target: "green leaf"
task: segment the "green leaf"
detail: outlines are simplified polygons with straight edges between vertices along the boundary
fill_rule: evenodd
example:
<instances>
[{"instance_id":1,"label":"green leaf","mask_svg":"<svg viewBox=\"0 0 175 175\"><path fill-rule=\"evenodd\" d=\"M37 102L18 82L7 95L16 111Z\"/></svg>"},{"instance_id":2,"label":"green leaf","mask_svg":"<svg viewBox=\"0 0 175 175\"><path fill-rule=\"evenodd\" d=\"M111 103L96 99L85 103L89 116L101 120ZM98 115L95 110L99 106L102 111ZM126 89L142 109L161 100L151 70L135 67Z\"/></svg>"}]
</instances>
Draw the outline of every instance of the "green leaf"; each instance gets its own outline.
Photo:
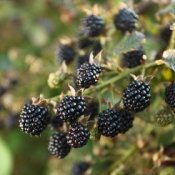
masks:
<instances>
[{"instance_id":1,"label":"green leaf","mask_svg":"<svg viewBox=\"0 0 175 175\"><path fill-rule=\"evenodd\" d=\"M144 34L143 34L139 32L135 31L135 32L130 33L132 34L127 35L118 43L115 51L118 55L122 53L124 53L130 50L134 49L138 49L141 45L142 43L145 38Z\"/></svg>"},{"instance_id":2,"label":"green leaf","mask_svg":"<svg viewBox=\"0 0 175 175\"><path fill-rule=\"evenodd\" d=\"M11 154L7 146L1 138L0 139L0 166L1 164L0 173L2 175L10 175L12 171L12 165L13 163Z\"/></svg>"},{"instance_id":3,"label":"green leaf","mask_svg":"<svg viewBox=\"0 0 175 175\"><path fill-rule=\"evenodd\" d=\"M11 69L12 67L12 65L9 59L6 55L0 55L0 71L6 71Z\"/></svg>"},{"instance_id":4,"label":"green leaf","mask_svg":"<svg viewBox=\"0 0 175 175\"><path fill-rule=\"evenodd\" d=\"M174 71L175 71L175 49L171 49L164 51L163 56L165 62L168 67Z\"/></svg>"}]
</instances>

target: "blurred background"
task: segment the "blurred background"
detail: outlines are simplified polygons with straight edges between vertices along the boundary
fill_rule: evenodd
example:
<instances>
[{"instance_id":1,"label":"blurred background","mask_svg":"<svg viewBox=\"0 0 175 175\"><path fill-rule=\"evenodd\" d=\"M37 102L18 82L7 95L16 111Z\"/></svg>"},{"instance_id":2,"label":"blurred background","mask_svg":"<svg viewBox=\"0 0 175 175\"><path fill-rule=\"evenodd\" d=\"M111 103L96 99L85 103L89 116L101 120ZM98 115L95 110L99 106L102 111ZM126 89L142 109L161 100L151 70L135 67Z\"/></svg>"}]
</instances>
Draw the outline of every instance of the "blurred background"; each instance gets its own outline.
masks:
<instances>
[{"instance_id":1,"label":"blurred background","mask_svg":"<svg viewBox=\"0 0 175 175\"><path fill-rule=\"evenodd\" d=\"M18 123L19 114L23 105L33 96L37 96L41 93L48 97L58 94L59 89L53 90L48 87L47 82L48 74L56 70L59 66L55 56L55 52L59 37L63 35L69 37L75 35L83 13L77 9L76 3L82 3L79 1L63 0L0 0L0 166L1 164L0 175L36 175L40 174L44 175L69 174L69 173L73 160L83 159L84 155L90 152L91 146L83 148L77 151L71 156L61 161L55 158L49 157L47 149L49 131L45 131L41 138L32 138L19 130ZM98 1L92 1L89 3L93 4ZM69 160L71 164L66 164ZM100 1L102 4L104 1ZM65 164L67 166L61 166Z\"/></svg>"},{"instance_id":2,"label":"blurred background","mask_svg":"<svg viewBox=\"0 0 175 175\"><path fill-rule=\"evenodd\" d=\"M47 81L49 73L58 69L59 65L56 59L55 52L60 37L65 36L71 37L76 35L81 19L85 14L80 10L80 6L84 3L90 5L97 3L106 8L111 2L117 6L120 2L128 2L119 0L90 0L88 1L70 0L0 0L0 175L69 175L72 165L79 160L89 159L89 155L94 161L101 162L96 166L103 171L109 164L99 157L94 156L94 152L100 151L94 147L92 142L90 141L87 146L77 150L73 150L69 156L62 160L49 156L47 149L48 139L50 134L49 130L45 131L40 138L34 138L27 135L20 131L18 124L19 114L22 106L33 96L37 96L41 93L48 98L56 95L60 93L62 89L53 89L49 88ZM159 1L154 1L155 4L144 12L151 19L148 20L141 15L142 20L147 22L144 23L148 37L152 34L156 36L158 32L158 28L153 27L156 20L152 15L164 5L158 5ZM174 128L167 128L167 135L163 134L154 142L156 149L163 143L172 143ZM141 126L130 133L130 135L139 136L135 133L141 133L146 124L140 124L139 118L135 123ZM148 127L144 134L146 135L149 145L149 137L154 139L153 127ZM147 49L155 49L159 50L160 46L157 41L149 39L152 45L146 46ZM118 146L124 145L125 149L130 149L129 145L125 145L126 139L125 137ZM99 175L99 171L94 170L94 175ZM139 3L139 0L135 0L134 3ZM130 142L135 144L135 139ZM160 127L157 131L161 133ZM140 172L144 166L141 165ZM107 147L111 146L110 141ZM127 173L123 173L122 175L127 175ZM137 164L141 163L136 160ZM167 6L167 1L164 2ZM148 51L148 54L153 54ZM149 167L150 164L145 165ZM143 175L141 173L137 175ZM168 137L168 139L163 139Z\"/></svg>"}]
</instances>

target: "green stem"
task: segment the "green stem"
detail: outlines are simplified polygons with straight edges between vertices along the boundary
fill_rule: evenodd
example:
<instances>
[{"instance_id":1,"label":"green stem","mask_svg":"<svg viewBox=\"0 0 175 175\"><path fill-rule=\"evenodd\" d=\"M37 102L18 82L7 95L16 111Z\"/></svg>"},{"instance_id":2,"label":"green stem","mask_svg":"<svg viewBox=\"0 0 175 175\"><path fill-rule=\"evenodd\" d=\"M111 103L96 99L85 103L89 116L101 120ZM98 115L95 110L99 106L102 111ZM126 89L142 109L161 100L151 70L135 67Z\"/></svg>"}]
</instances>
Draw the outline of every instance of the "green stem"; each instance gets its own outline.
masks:
<instances>
[{"instance_id":1,"label":"green stem","mask_svg":"<svg viewBox=\"0 0 175 175\"><path fill-rule=\"evenodd\" d=\"M137 150L137 149L135 146L134 148L130 150L128 154L125 156L119 161L115 161L109 168L110 169L106 169L108 170L104 173L104 175L108 175L109 174L114 170L115 170L115 168L121 164L125 163L131 156L132 158L133 153L134 155Z\"/></svg>"},{"instance_id":2,"label":"green stem","mask_svg":"<svg viewBox=\"0 0 175 175\"><path fill-rule=\"evenodd\" d=\"M119 74L116 74L118 75L111 78L112 79L107 80L100 84L95 87L95 89L96 91L104 88L109 85L114 83L126 77L130 74L133 74L144 68L145 70L152 67L156 66L157 64L156 62L152 62L150 63L143 65L145 66L141 65L137 67L132 69L128 69L124 71ZM84 95L87 95L91 93L93 91L91 90L85 90L84 93ZM57 96L53 97L49 99L55 100L59 97Z\"/></svg>"},{"instance_id":3,"label":"green stem","mask_svg":"<svg viewBox=\"0 0 175 175\"><path fill-rule=\"evenodd\" d=\"M143 68L142 64L141 66L139 66L135 68L126 70L127 71L124 71L118 75L108 80L103 83L100 84L95 87L96 90L99 90L109 85L110 84L114 83L122 79L130 74L132 74L142 69ZM143 67L146 69L147 69L149 68L158 65L154 62L152 62L147 64ZM85 93L87 94L90 92Z\"/></svg>"}]
</instances>

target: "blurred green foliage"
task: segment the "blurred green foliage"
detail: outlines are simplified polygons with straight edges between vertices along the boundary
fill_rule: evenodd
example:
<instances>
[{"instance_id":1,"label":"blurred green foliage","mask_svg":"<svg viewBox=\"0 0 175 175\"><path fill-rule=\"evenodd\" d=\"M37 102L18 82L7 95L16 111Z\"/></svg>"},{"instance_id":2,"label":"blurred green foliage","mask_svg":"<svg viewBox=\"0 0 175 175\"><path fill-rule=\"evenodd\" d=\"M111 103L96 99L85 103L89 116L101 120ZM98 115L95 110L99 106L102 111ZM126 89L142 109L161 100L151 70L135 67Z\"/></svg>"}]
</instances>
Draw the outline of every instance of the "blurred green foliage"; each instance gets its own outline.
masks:
<instances>
[{"instance_id":1,"label":"blurred green foliage","mask_svg":"<svg viewBox=\"0 0 175 175\"><path fill-rule=\"evenodd\" d=\"M152 160L148 161L144 152L136 152L135 148L136 142L143 140L149 145L146 151L150 153L155 148L157 152L162 145L167 145L173 142L175 138L175 129L172 125L163 129L152 124L153 111L162 105L163 93L164 85L156 86L161 81L174 80L174 73L168 69L162 67L157 73L157 77L152 84L154 93L161 92L158 97L152 99L152 108L139 115L135 122L135 128L124 137L117 139L113 142L109 139L103 139L98 143L89 141L88 145L80 149L72 151L70 155L63 160L59 160L48 156L47 148L48 140L50 133L47 129L40 138L32 138L19 131L18 123L15 123L13 127L8 127L4 122L11 111L12 112L20 113L21 106L33 96L37 96L42 92L47 98L58 95L63 89L50 89L47 84L48 73L55 71L60 66L55 58L55 51L59 38L64 35L71 37L76 35L83 13L77 4L93 4L98 3L105 7L111 4L117 5L121 2L129 3L127 1L117 0L113 1L97 0L86 1L56 0L0 0L0 80L1 84L6 83L6 79L11 78L17 78L18 84L8 91L0 100L5 106L5 109L0 110L0 126L3 125L0 129L1 136L0 137L0 175L60 175L68 175L74 162L85 158L91 156L96 163L92 171L92 175L109 174L108 169L113 171L113 175L142 175L146 174L153 175L174 175L175 173L172 167L167 169L163 168L155 169ZM147 57L152 61L160 48L165 47L166 44L158 39L159 29L164 22L158 22L154 14L166 5L155 3L151 8L147 9L141 17L141 22L144 27L147 41L144 45ZM115 48L120 53L129 49L133 41L128 40L127 35L123 38L114 34L115 44L108 46L107 55L114 56L116 52L111 52L110 48ZM108 88L103 89L97 97L103 96L104 99L115 102L119 99L113 97ZM112 89L117 86L117 91L122 91L130 78L129 77L109 87ZM142 38L135 38L134 34L135 48L140 41L141 43ZM102 103L100 110L106 108ZM104 81L110 77L106 76L103 80ZM148 74L154 73L151 69ZM134 166L124 167L129 164ZM141 3L138 0L133 3ZM101 156L100 150L104 151ZM137 171L137 166L141 166ZM106 157L107 149L109 152ZM119 88L116 84L120 84Z\"/></svg>"}]
</instances>

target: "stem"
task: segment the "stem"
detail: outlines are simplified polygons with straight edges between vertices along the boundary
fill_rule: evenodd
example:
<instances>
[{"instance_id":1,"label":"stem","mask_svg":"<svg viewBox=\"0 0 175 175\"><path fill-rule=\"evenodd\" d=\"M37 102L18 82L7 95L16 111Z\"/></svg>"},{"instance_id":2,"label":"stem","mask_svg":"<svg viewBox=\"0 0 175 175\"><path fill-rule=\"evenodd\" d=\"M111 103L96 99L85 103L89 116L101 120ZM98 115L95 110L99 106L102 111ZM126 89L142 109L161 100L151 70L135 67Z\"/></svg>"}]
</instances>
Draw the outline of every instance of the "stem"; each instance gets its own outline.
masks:
<instances>
[{"instance_id":1,"label":"stem","mask_svg":"<svg viewBox=\"0 0 175 175\"><path fill-rule=\"evenodd\" d=\"M122 164L126 162L137 150L137 149L135 146L134 148L130 150L128 154L125 156L119 161L115 161L104 174L105 175L109 174L120 164Z\"/></svg>"},{"instance_id":2,"label":"stem","mask_svg":"<svg viewBox=\"0 0 175 175\"><path fill-rule=\"evenodd\" d=\"M172 27L171 31L172 29L172 34L170 42L170 49L174 49L175 47L175 23L172 24Z\"/></svg>"},{"instance_id":3,"label":"stem","mask_svg":"<svg viewBox=\"0 0 175 175\"><path fill-rule=\"evenodd\" d=\"M108 80L103 83L96 86L95 89L98 90L103 88L109 85L110 84L114 83L122 79L130 74L132 74L142 69L143 68L142 64L141 66L139 66L135 68L126 70L127 71L124 71L118 75ZM146 69L147 69L149 68L158 65L154 62L152 62L147 64L143 67ZM89 93L88 91L87 93Z\"/></svg>"},{"instance_id":4,"label":"stem","mask_svg":"<svg viewBox=\"0 0 175 175\"><path fill-rule=\"evenodd\" d=\"M116 75L118 76L115 76L108 80L103 82L103 83L100 84L95 87L95 90L99 90L104 88L109 85L118 81L124 78L130 74L132 74L144 68L145 70L147 69L155 66L158 65L156 62L152 62L144 65L141 65L135 68L126 70L122 72L119 74ZM89 90L87 90L83 92L85 93L83 94L87 95L91 93L93 91ZM54 96L56 97L51 97L50 99L54 100L58 99L58 96Z\"/></svg>"}]
</instances>

